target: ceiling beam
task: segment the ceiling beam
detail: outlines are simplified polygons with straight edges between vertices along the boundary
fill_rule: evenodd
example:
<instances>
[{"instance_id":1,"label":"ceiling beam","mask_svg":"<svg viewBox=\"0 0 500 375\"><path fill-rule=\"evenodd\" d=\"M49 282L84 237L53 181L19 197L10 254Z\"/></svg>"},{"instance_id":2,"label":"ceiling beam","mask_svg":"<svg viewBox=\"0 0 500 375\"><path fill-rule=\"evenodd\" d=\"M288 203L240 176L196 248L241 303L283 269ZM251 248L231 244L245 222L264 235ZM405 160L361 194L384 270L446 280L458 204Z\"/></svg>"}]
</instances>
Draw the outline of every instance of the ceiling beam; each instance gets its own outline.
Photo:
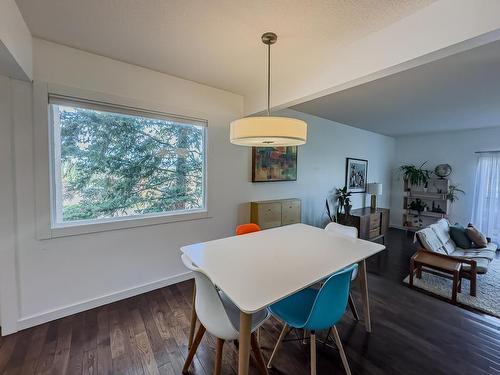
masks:
<instances>
[{"instance_id":1,"label":"ceiling beam","mask_svg":"<svg viewBox=\"0 0 500 375\"><path fill-rule=\"evenodd\" d=\"M33 76L32 39L31 34L14 0L0 0L0 75L22 80L31 81Z\"/></svg>"},{"instance_id":2,"label":"ceiling beam","mask_svg":"<svg viewBox=\"0 0 500 375\"><path fill-rule=\"evenodd\" d=\"M272 95L273 110L278 110L336 92L445 57L475 47L500 39L500 1L492 0L440 0L399 21L379 31L371 34L340 51L330 53L326 52L324 61L315 71L305 72L301 76L290 77L285 81L273 82ZM256 92L245 96L245 114L249 115L263 112L266 106L265 92Z\"/></svg>"}]
</instances>

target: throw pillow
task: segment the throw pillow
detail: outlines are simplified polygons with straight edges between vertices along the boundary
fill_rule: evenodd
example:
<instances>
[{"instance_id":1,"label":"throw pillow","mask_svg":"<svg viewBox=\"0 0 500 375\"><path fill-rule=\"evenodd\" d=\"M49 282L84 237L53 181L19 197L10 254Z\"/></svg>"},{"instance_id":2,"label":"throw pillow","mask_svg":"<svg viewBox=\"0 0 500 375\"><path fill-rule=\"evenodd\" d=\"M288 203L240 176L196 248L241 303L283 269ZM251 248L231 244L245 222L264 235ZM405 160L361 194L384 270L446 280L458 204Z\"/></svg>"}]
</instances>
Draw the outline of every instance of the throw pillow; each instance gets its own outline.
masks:
<instances>
[{"instance_id":1,"label":"throw pillow","mask_svg":"<svg viewBox=\"0 0 500 375\"><path fill-rule=\"evenodd\" d=\"M476 246L481 248L487 246L487 240L485 236L476 228L471 224L470 223L466 229L465 227L465 232L467 236Z\"/></svg>"},{"instance_id":2,"label":"throw pillow","mask_svg":"<svg viewBox=\"0 0 500 375\"><path fill-rule=\"evenodd\" d=\"M472 243L471 239L467 236L465 228L461 225L460 224L456 224L454 225L449 227L449 232L450 236L457 246L463 249L468 249L472 247Z\"/></svg>"}]
</instances>

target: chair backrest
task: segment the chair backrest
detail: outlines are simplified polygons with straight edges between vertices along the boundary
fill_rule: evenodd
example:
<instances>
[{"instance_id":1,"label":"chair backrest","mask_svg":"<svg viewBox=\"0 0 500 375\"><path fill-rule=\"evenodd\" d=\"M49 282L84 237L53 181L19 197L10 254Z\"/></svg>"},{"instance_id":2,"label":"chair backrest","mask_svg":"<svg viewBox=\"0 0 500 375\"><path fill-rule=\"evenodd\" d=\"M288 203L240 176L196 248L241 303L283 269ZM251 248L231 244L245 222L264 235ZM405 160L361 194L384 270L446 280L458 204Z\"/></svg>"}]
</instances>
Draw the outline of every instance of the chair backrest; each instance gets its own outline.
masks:
<instances>
[{"instance_id":1,"label":"chair backrest","mask_svg":"<svg viewBox=\"0 0 500 375\"><path fill-rule=\"evenodd\" d=\"M198 318L208 332L217 337L227 340L233 340L237 338L239 334L230 321L220 297L219 293L210 279L199 268L194 265L186 255L182 254L181 258L185 266L194 273L196 288L195 307Z\"/></svg>"},{"instance_id":2,"label":"chair backrest","mask_svg":"<svg viewBox=\"0 0 500 375\"><path fill-rule=\"evenodd\" d=\"M261 229L259 225L254 223L248 223L246 224L242 224L237 226L235 231L236 235L241 235L259 231L261 231Z\"/></svg>"},{"instance_id":3,"label":"chair backrest","mask_svg":"<svg viewBox=\"0 0 500 375\"><path fill-rule=\"evenodd\" d=\"M330 222L325 228L325 230L329 232L336 233L356 238L358 237L358 231L356 227L342 225L334 222Z\"/></svg>"},{"instance_id":4,"label":"chair backrest","mask_svg":"<svg viewBox=\"0 0 500 375\"><path fill-rule=\"evenodd\" d=\"M319 330L326 329L334 325L338 322L345 312L347 305L350 288L352 272L358 267L356 263L330 276L325 282L319 291L314 302L304 328L308 330Z\"/></svg>"}]
</instances>

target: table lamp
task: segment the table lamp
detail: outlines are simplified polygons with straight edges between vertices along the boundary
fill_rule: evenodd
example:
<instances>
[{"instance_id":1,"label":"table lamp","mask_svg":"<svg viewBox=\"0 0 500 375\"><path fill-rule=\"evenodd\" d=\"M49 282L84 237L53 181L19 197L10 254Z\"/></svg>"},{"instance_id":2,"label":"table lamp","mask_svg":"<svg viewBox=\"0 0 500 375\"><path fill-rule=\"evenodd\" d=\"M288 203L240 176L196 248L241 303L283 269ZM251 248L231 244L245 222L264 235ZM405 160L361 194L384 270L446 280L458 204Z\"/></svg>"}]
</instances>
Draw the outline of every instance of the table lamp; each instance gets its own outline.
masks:
<instances>
[{"instance_id":1,"label":"table lamp","mask_svg":"<svg viewBox=\"0 0 500 375\"><path fill-rule=\"evenodd\" d=\"M382 184L380 183L368 183L367 188L367 193L372 195L371 196L371 210L376 210L377 206L377 195L382 195Z\"/></svg>"}]
</instances>

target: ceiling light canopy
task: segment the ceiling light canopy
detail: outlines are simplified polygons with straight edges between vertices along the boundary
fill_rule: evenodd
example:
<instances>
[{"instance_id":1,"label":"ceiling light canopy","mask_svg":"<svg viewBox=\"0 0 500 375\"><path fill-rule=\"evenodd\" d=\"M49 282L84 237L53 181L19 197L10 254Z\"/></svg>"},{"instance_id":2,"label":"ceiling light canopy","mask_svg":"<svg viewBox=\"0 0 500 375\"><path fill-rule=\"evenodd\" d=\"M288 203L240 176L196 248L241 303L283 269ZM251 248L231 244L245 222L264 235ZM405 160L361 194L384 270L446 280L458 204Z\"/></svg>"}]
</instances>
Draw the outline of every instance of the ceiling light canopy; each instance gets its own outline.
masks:
<instances>
[{"instance_id":1,"label":"ceiling light canopy","mask_svg":"<svg viewBox=\"0 0 500 375\"><path fill-rule=\"evenodd\" d=\"M241 118L230 123L230 142L237 145L246 146L274 147L281 146L293 146L305 144L307 139L307 123L299 119L284 117L270 116L270 46L277 41L277 35L270 32L262 34L262 42L268 46L268 73L267 102L267 116Z\"/></svg>"}]
</instances>

